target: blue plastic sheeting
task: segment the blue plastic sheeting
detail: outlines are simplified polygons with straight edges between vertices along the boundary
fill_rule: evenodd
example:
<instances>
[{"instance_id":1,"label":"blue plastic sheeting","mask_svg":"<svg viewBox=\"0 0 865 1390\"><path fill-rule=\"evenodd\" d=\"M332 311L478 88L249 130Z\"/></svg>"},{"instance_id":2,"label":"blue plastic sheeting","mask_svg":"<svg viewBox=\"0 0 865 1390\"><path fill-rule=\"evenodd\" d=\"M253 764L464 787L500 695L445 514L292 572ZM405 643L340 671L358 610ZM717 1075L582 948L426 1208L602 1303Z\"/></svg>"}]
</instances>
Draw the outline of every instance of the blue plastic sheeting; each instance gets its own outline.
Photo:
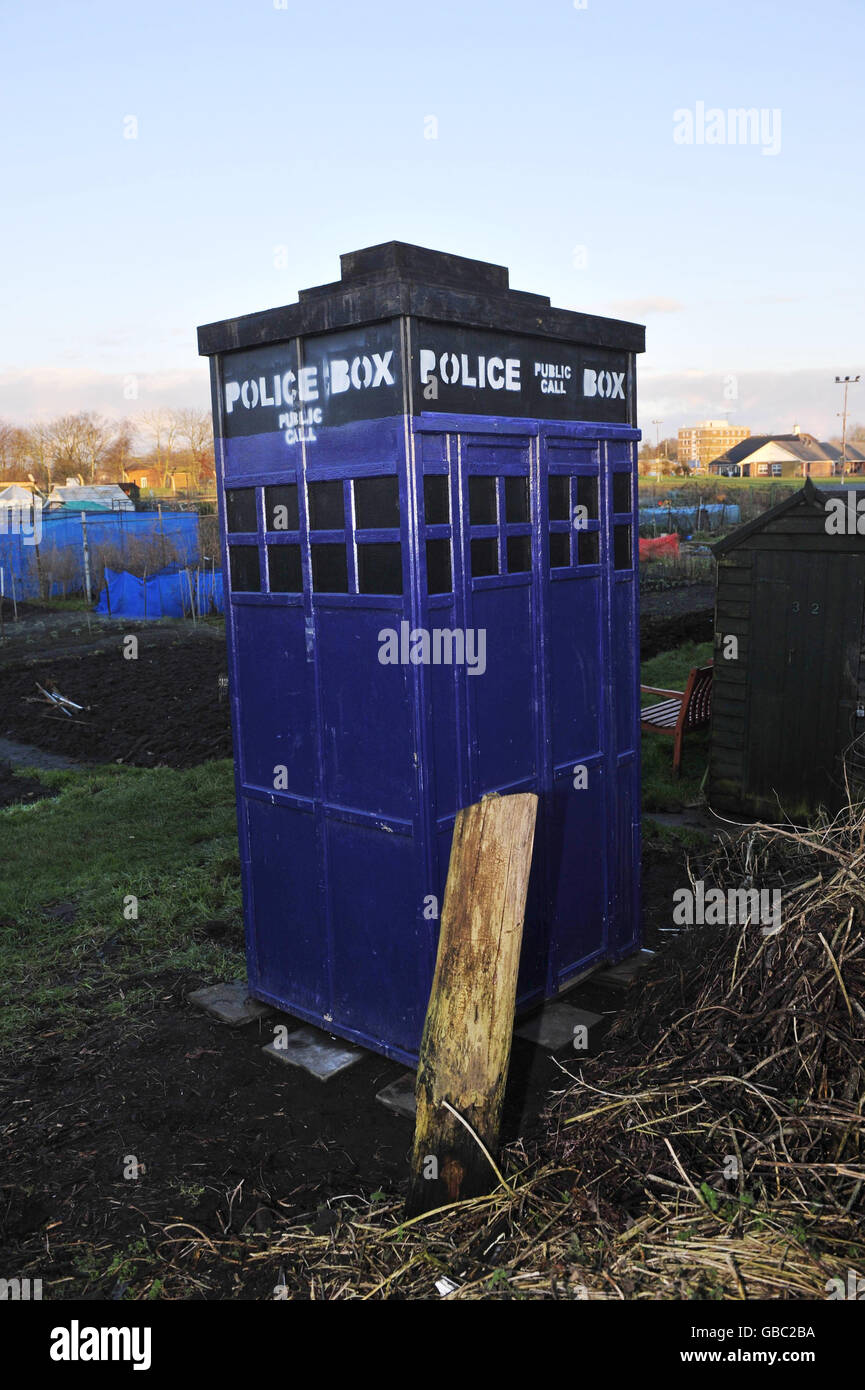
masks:
<instances>
[{"instance_id":1,"label":"blue plastic sheeting","mask_svg":"<svg viewBox=\"0 0 865 1390\"><path fill-rule=\"evenodd\" d=\"M696 530L718 530L725 526L734 526L740 523L740 508L738 504L722 504L704 504L699 507L667 507L639 508L639 526L644 526L656 523L666 531L677 530L690 533Z\"/></svg>"},{"instance_id":2,"label":"blue plastic sheeting","mask_svg":"<svg viewBox=\"0 0 865 1390\"><path fill-rule=\"evenodd\" d=\"M41 518L41 539L37 548L34 533L8 533L0 522L0 566L3 570L4 591L21 599L38 598L40 590L37 557L42 566L47 597L85 591L81 517L79 513L52 514L43 512ZM86 530L93 574L99 546L113 546L123 553L129 541L159 541L161 535L173 549L170 558L184 565L197 560L199 545L198 515L194 513L163 513L161 520L157 512L119 512L87 512ZM64 579L49 583L53 560L62 555Z\"/></svg>"},{"instance_id":3,"label":"blue plastic sheeting","mask_svg":"<svg viewBox=\"0 0 865 1390\"><path fill-rule=\"evenodd\" d=\"M124 571L105 570L105 584L95 609L99 613L140 618L181 617L191 613L193 606L196 614L205 616L210 613L223 611L223 581L222 572L200 571L170 567L143 580Z\"/></svg>"}]
</instances>

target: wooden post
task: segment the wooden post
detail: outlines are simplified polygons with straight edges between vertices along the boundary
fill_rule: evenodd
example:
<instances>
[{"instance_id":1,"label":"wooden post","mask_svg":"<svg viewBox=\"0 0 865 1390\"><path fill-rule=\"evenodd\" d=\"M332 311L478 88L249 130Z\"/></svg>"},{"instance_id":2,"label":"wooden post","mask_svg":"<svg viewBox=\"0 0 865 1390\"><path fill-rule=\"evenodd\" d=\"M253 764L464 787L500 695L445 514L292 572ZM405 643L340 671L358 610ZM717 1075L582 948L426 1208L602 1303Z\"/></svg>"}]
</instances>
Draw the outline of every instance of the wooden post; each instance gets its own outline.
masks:
<instances>
[{"instance_id":1,"label":"wooden post","mask_svg":"<svg viewBox=\"0 0 865 1390\"><path fill-rule=\"evenodd\" d=\"M43 591L44 589L43 575L40 552L40 547L38 544L34 547L37 572L37 577L39 597L41 602L46 596Z\"/></svg>"},{"instance_id":2,"label":"wooden post","mask_svg":"<svg viewBox=\"0 0 865 1390\"><path fill-rule=\"evenodd\" d=\"M87 533L86 513L82 510L80 513L82 544L85 592L88 604L92 605L92 595L89 552Z\"/></svg>"},{"instance_id":3,"label":"wooden post","mask_svg":"<svg viewBox=\"0 0 865 1390\"><path fill-rule=\"evenodd\" d=\"M437 960L421 1046L417 1082L417 1118L406 1216L412 1217L447 1203L487 1193L498 1184L490 1158L495 1159L510 1054L523 923L537 812L537 795L522 793L503 797L493 795L457 813L441 921ZM488 1150L486 1155L467 1125Z\"/></svg>"}]
</instances>

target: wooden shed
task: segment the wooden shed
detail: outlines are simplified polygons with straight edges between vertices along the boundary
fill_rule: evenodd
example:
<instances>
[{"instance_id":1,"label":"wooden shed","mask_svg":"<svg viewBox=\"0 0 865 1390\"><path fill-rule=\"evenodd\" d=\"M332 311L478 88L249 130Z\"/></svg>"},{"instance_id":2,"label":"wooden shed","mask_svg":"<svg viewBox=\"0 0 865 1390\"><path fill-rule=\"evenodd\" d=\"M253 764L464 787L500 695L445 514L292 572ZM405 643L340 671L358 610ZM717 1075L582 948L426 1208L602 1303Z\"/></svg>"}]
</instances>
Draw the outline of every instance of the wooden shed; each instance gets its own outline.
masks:
<instances>
[{"instance_id":1,"label":"wooden shed","mask_svg":"<svg viewBox=\"0 0 865 1390\"><path fill-rule=\"evenodd\" d=\"M865 779L865 491L816 488L809 480L800 491L716 544L715 665L708 793L712 809L741 818L777 821L786 816L801 821L822 806L833 812L845 799L844 770L854 783Z\"/></svg>"}]
</instances>

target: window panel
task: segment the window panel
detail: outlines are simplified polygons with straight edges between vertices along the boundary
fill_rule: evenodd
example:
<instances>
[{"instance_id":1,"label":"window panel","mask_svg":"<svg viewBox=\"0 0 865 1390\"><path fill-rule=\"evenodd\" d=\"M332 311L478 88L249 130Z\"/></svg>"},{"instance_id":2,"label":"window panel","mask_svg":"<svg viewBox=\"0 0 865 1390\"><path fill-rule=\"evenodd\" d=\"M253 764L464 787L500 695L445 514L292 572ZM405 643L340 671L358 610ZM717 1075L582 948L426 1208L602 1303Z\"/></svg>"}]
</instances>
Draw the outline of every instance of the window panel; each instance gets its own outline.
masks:
<instances>
[{"instance_id":1,"label":"window panel","mask_svg":"<svg viewBox=\"0 0 865 1390\"><path fill-rule=\"evenodd\" d=\"M299 529L299 512L297 483L269 487L265 488L265 529L271 531L295 531Z\"/></svg>"},{"instance_id":2,"label":"window panel","mask_svg":"<svg viewBox=\"0 0 865 1390\"><path fill-rule=\"evenodd\" d=\"M587 519L598 520L598 480L597 476L580 475L577 479L577 505L586 508Z\"/></svg>"},{"instance_id":3,"label":"window panel","mask_svg":"<svg viewBox=\"0 0 865 1390\"><path fill-rule=\"evenodd\" d=\"M568 533L562 532L550 533L550 562L551 568L567 568L571 565L570 550L570 538Z\"/></svg>"},{"instance_id":4,"label":"window panel","mask_svg":"<svg viewBox=\"0 0 865 1390\"><path fill-rule=\"evenodd\" d=\"M450 547L449 539L431 539L426 542L427 581L427 588L429 594L450 593L453 587Z\"/></svg>"},{"instance_id":5,"label":"window panel","mask_svg":"<svg viewBox=\"0 0 865 1390\"><path fill-rule=\"evenodd\" d=\"M255 488L243 488L241 489L227 489L225 493L226 516L227 530L231 532L255 532L257 528L257 516Z\"/></svg>"},{"instance_id":6,"label":"window panel","mask_svg":"<svg viewBox=\"0 0 865 1390\"><path fill-rule=\"evenodd\" d=\"M613 512L620 513L630 511L632 506L631 495L631 473L614 473L612 479L613 501Z\"/></svg>"},{"instance_id":7,"label":"window panel","mask_svg":"<svg viewBox=\"0 0 865 1390\"><path fill-rule=\"evenodd\" d=\"M240 545L230 545L229 550L229 560L232 592L261 592L261 582L258 546Z\"/></svg>"},{"instance_id":8,"label":"window panel","mask_svg":"<svg viewBox=\"0 0 865 1390\"><path fill-rule=\"evenodd\" d=\"M309 521L310 529L343 529L345 523L344 512L343 485L341 481L311 482L308 487Z\"/></svg>"},{"instance_id":9,"label":"window panel","mask_svg":"<svg viewBox=\"0 0 865 1390\"><path fill-rule=\"evenodd\" d=\"M398 479L395 475L382 477L360 478L354 480L355 516L357 529L398 528L400 523Z\"/></svg>"},{"instance_id":10,"label":"window panel","mask_svg":"<svg viewBox=\"0 0 865 1390\"><path fill-rule=\"evenodd\" d=\"M423 479L424 491L424 502L425 520L427 525L449 524L450 518L448 487L448 476L427 474Z\"/></svg>"},{"instance_id":11,"label":"window panel","mask_svg":"<svg viewBox=\"0 0 865 1390\"><path fill-rule=\"evenodd\" d=\"M549 520L570 520L569 477L557 475L549 475L548 480Z\"/></svg>"},{"instance_id":12,"label":"window panel","mask_svg":"<svg viewBox=\"0 0 865 1390\"><path fill-rule=\"evenodd\" d=\"M594 565L599 563L600 554L599 549L599 531L578 531L577 536L577 564L582 565Z\"/></svg>"},{"instance_id":13,"label":"window panel","mask_svg":"<svg viewBox=\"0 0 865 1390\"><path fill-rule=\"evenodd\" d=\"M507 476L505 480L505 521L515 523L528 522L530 518L530 512L528 478Z\"/></svg>"},{"instance_id":14,"label":"window panel","mask_svg":"<svg viewBox=\"0 0 865 1390\"><path fill-rule=\"evenodd\" d=\"M471 476L469 480L469 520L472 525L491 525L497 523L496 492L496 479L488 476Z\"/></svg>"},{"instance_id":15,"label":"window panel","mask_svg":"<svg viewBox=\"0 0 865 1390\"><path fill-rule=\"evenodd\" d=\"M471 571L473 577L479 577L499 574L498 561L497 542L495 538L479 538L471 540Z\"/></svg>"},{"instance_id":16,"label":"window panel","mask_svg":"<svg viewBox=\"0 0 865 1390\"><path fill-rule=\"evenodd\" d=\"M357 551L358 561L358 592L370 594L399 594L403 593L401 547L400 543L372 543L358 545Z\"/></svg>"},{"instance_id":17,"label":"window panel","mask_svg":"<svg viewBox=\"0 0 865 1390\"><path fill-rule=\"evenodd\" d=\"M507 553L507 565L509 573L527 572L531 571L531 536L508 536L506 541Z\"/></svg>"},{"instance_id":18,"label":"window panel","mask_svg":"<svg viewBox=\"0 0 865 1390\"><path fill-rule=\"evenodd\" d=\"M615 570L630 569L632 564L631 549L631 527L627 525L619 525L614 527L614 566Z\"/></svg>"},{"instance_id":19,"label":"window panel","mask_svg":"<svg viewBox=\"0 0 865 1390\"><path fill-rule=\"evenodd\" d=\"M268 558L269 588L271 593L300 593L303 589L301 554L301 546L294 544L268 545Z\"/></svg>"},{"instance_id":20,"label":"window panel","mask_svg":"<svg viewBox=\"0 0 865 1390\"><path fill-rule=\"evenodd\" d=\"M313 590L317 592L348 593L348 572L345 546L341 544L318 543L312 545L311 553L312 559L312 580Z\"/></svg>"}]
</instances>

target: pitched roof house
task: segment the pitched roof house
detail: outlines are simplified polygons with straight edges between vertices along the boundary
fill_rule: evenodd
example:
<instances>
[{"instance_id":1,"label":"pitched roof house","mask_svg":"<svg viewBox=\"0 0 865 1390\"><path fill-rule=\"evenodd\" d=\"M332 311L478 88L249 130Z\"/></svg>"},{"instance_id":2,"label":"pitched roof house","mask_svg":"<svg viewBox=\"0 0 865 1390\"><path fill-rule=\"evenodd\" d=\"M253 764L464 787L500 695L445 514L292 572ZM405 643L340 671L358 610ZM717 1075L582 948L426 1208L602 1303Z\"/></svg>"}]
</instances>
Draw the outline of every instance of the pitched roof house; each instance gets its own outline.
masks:
<instances>
[{"instance_id":1,"label":"pitched roof house","mask_svg":"<svg viewBox=\"0 0 865 1390\"><path fill-rule=\"evenodd\" d=\"M819 441L811 434L795 432L788 434L754 436L737 444L709 464L709 472L726 476L759 477L830 477L840 474L840 450L834 445ZM859 471L853 465L863 462L860 451L848 445L847 449L848 471Z\"/></svg>"}]
</instances>

